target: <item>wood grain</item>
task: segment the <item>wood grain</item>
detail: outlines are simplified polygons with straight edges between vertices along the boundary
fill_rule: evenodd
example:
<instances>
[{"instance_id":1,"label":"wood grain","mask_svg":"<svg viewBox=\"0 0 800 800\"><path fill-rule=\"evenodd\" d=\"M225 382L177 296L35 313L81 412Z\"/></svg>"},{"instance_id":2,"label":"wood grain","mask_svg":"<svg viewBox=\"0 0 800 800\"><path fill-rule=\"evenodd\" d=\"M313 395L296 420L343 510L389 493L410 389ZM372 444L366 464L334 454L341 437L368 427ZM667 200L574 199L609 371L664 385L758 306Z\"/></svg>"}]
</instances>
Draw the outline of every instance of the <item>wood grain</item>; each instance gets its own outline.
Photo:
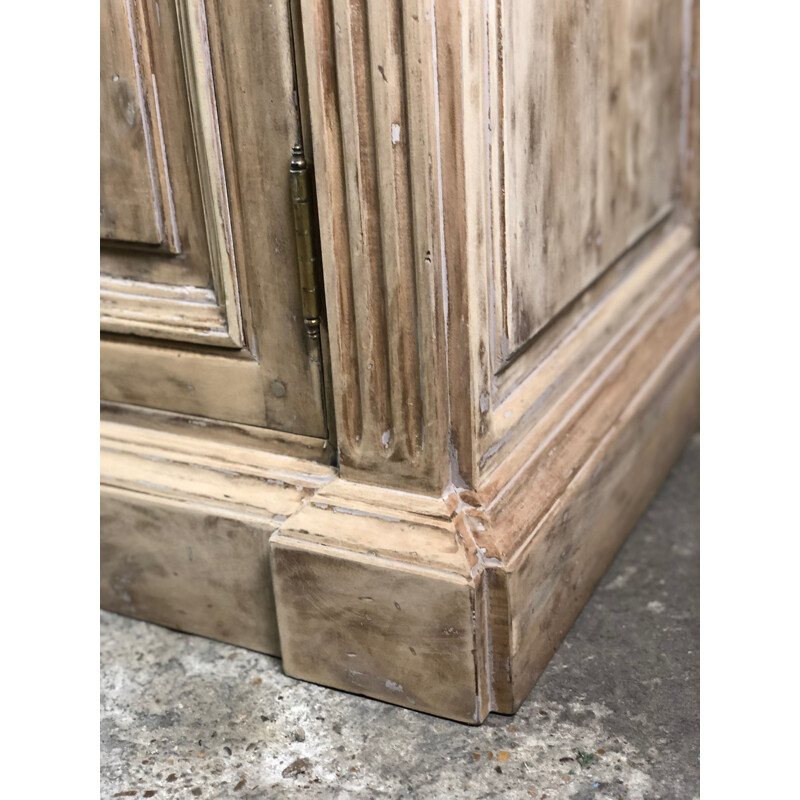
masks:
<instances>
[{"instance_id":1,"label":"wood grain","mask_svg":"<svg viewBox=\"0 0 800 800\"><path fill-rule=\"evenodd\" d=\"M269 563L268 539L274 530L335 474L329 467L248 448L103 421L101 425L101 607L276 655L280 652Z\"/></svg>"},{"instance_id":2,"label":"wood grain","mask_svg":"<svg viewBox=\"0 0 800 800\"><path fill-rule=\"evenodd\" d=\"M285 672L291 675L418 710L472 723L482 721L480 698L475 694L478 682L475 646L476 588L464 577L345 551L337 554L331 547L320 547L278 533L270 546Z\"/></svg>"},{"instance_id":3,"label":"wood grain","mask_svg":"<svg viewBox=\"0 0 800 800\"><path fill-rule=\"evenodd\" d=\"M197 440L264 450L279 455L285 455L330 466L335 460L335 451L328 440L278 431L256 426L219 421L198 416L117 403L102 402L101 407L101 421L109 422L192 437Z\"/></svg>"},{"instance_id":4,"label":"wood grain","mask_svg":"<svg viewBox=\"0 0 800 800\"><path fill-rule=\"evenodd\" d=\"M439 499L339 480L325 484L285 522L271 540L273 580L285 670L291 675L466 722L480 723L491 709L511 714L518 707L560 643L591 590L698 424L698 275L696 254L669 263L632 325L583 366L560 407L534 427L534 435L518 444L513 470L477 493L457 489Z\"/></svg>"},{"instance_id":5,"label":"wood grain","mask_svg":"<svg viewBox=\"0 0 800 800\"><path fill-rule=\"evenodd\" d=\"M684 44L685 71L684 76L684 109L682 119L682 163L683 174L682 201L685 218L694 231L696 242L699 246L700 232L700 4L699 0L684 0L684 28L687 39Z\"/></svg>"},{"instance_id":6,"label":"wood grain","mask_svg":"<svg viewBox=\"0 0 800 800\"><path fill-rule=\"evenodd\" d=\"M289 155L301 136L295 97L294 57L288 4L262 4L241 0L227 4L223 15L214 0L182 0L164 5L144 0L104 0L104 5L139 22L125 41L138 52L142 85L151 93L143 106L153 132L153 153L160 153L168 185L159 195L176 219L176 247L106 241L101 251L101 327L107 334L101 345L101 397L110 401L322 438L327 436L324 369L319 348L309 348L302 317L288 182ZM112 138L107 143L118 161L126 158Z\"/></svg>"},{"instance_id":7,"label":"wood grain","mask_svg":"<svg viewBox=\"0 0 800 800\"><path fill-rule=\"evenodd\" d=\"M268 543L271 529L253 521L231 516L214 508L206 508L106 487L101 493L101 607L186 632L203 635L273 655L281 654L270 575Z\"/></svg>"},{"instance_id":8,"label":"wood grain","mask_svg":"<svg viewBox=\"0 0 800 800\"><path fill-rule=\"evenodd\" d=\"M336 475L330 467L247 447L203 441L193 436L179 435L113 423L103 422L101 426L101 485L186 503L227 508L241 515L251 515L275 524L296 511L303 502Z\"/></svg>"},{"instance_id":9,"label":"wood grain","mask_svg":"<svg viewBox=\"0 0 800 800\"><path fill-rule=\"evenodd\" d=\"M303 0L302 12L328 308L338 443L342 473L369 482L398 484L441 492L447 480L446 398L437 376L443 373L443 311L437 206L430 3L425 1L376 3Z\"/></svg>"},{"instance_id":10,"label":"wood grain","mask_svg":"<svg viewBox=\"0 0 800 800\"><path fill-rule=\"evenodd\" d=\"M677 281L665 281L654 313L642 317L620 346L609 348L576 385L576 394L552 415L555 426L548 435L548 421L543 419L537 446L522 446L529 456L511 479L497 484L478 501L476 542L497 565L490 576L492 608L498 619L499 634L493 637L497 709L509 713L518 707L559 644L613 556L699 423L698 364L698 288L696 262L689 260L675 269Z\"/></svg>"},{"instance_id":11,"label":"wood grain","mask_svg":"<svg viewBox=\"0 0 800 800\"><path fill-rule=\"evenodd\" d=\"M288 674L476 725L492 710L515 711L546 664L616 550L698 423L698 288L696 256L673 263L650 292L654 311L647 305L620 337L586 364L556 410L536 424L535 435L516 444L513 471L476 492L453 487L440 498L344 480L331 468L246 447L118 424L103 423L103 605L179 628L275 653L277 635Z\"/></svg>"},{"instance_id":12,"label":"wood grain","mask_svg":"<svg viewBox=\"0 0 800 800\"><path fill-rule=\"evenodd\" d=\"M239 293L226 182L217 115L216 88L208 42L205 0L179 0L161 13L160 6L138 0L107 0L102 6L104 15L128 13L130 38L127 43L133 51L155 206L160 227L165 233L156 241L134 238L131 244L165 244L156 250L136 248L131 252L119 247L118 235L106 236L115 247L101 250L101 330L240 348L244 344ZM129 151L118 137L106 136L103 146L108 161L123 170L129 158ZM106 88L120 86L120 76L101 73L101 140L106 116L114 119ZM127 197L126 176L102 170L101 158L101 197L110 190ZM203 313L194 313L195 295L205 293ZM149 264L147 272L160 277L149 279L135 265ZM179 281L189 270L196 280L187 284ZM101 40L111 37L109 31L101 30ZM173 163L173 176L171 180L168 164Z\"/></svg>"},{"instance_id":13,"label":"wood grain","mask_svg":"<svg viewBox=\"0 0 800 800\"><path fill-rule=\"evenodd\" d=\"M589 363L557 406L535 426L530 437L519 444L519 458L516 453L482 490L471 497L485 510L486 521L494 527L492 551L506 562L530 535L537 521L552 500L560 495L590 452L601 444L605 432L617 424L617 417L648 381L649 377L662 362L671 363L673 345L685 338L695 344L698 337L698 273L695 255L690 254L685 260L675 265L669 278L663 281L655 293L653 306L644 308L633 324ZM531 493L520 477L527 473L536 476L536 492Z\"/></svg>"},{"instance_id":14,"label":"wood grain","mask_svg":"<svg viewBox=\"0 0 800 800\"><path fill-rule=\"evenodd\" d=\"M598 300L598 287L614 285L607 273L621 275L680 224L681 132L686 112L681 93L686 32L680 3L663 1L586 3L549 0L492 3L472 2L435 6L437 97L442 185L442 216L448 304L448 365L451 441L456 473L467 486L480 488L485 465L502 441L491 432L499 405L516 393L540 362L544 340L554 341L553 332L577 307L589 314ZM509 427L527 423L507 407Z\"/></svg>"},{"instance_id":15,"label":"wood grain","mask_svg":"<svg viewBox=\"0 0 800 800\"><path fill-rule=\"evenodd\" d=\"M100 103L105 112L101 115L100 192L100 238L160 245L164 238L162 205L157 178L159 153L154 148L149 116L143 99L148 87L143 86L133 19L129 14L130 7L124 3L100 3Z\"/></svg>"},{"instance_id":16,"label":"wood grain","mask_svg":"<svg viewBox=\"0 0 800 800\"><path fill-rule=\"evenodd\" d=\"M102 507L103 603L117 610L281 655L290 675L476 725L491 711L513 712L523 700L698 422L699 298L696 162L699 102L692 60L697 53L695 0L556 1L308 0L277 4L189 0L163 11L160 29L152 6L129 0L155 38L147 63L174 118L162 115L163 136L199 140L189 105L208 102L200 139L218 142L222 174L187 165L200 211L214 186L224 183L241 308L243 346L224 347L185 331L215 324L216 283L197 279L172 250L158 204L160 181L141 182L137 220L138 249L115 242L117 258L171 260L172 273L108 271L106 299L124 325L103 340ZM297 107L307 109L317 192L328 326L321 350L306 346L294 258L283 152L309 135L294 105L293 46L300 61ZM150 99L141 88L133 169L160 176L159 161L148 156L146 136L157 139ZM138 313L161 315L173 301L172 343L134 337ZM171 58L194 88L160 87ZM183 176L169 175L180 218ZM326 388L320 357L328 341L331 379ZM326 391L336 411L329 427L323 411ZM200 43L189 55L179 44L188 37ZM196 306L177 309L177 296Z\"/></svg>"},{"instance_id":17,"label":"wood grain","mask_svg":"<svg viewBox=\"0 0 800 800\"><path fill-rule=\"evenodd\" d=\"M223 347L240 347L241 340L232 339L225 315L220 307L216 293L211 289L197 287L147 283L100 275L100 325L103 332L134 335Z\"/></svg>"},{"instance_id":18,"label":"wood grain","mask_svg":"<svg viewBox=\"0 0 800 800\"><path fill-rule=\"evenodd\" d=\"M583 296L586 303L576 306L573 313L563 315L514 366L510 375L500 385L508 386L505 396L499 396L483 416L481 467L481 488L501 482L519 466L518 459L512 452L522 439L541 435L540 421L547 417L557 419L564 409L564 397L575 397L578 377L601 354L626 338L642 318L656 313L664 288L680 279L681 267L692 254L692 237L687 227L673 228L659 240L647 240L644 247L632 253L628 263L620 262L621 274L609 274L611 285L600 282ZM496 468L500 470L499 476L492 475Z\"/></svg>"},{"instance_id":19,"label":"wood grain","mask_svg":"<svg viewBox=\"0 0 800 800\"><path fill-rule=\"evenodd\" d=\"M191 57L193 46L186 36L181 36L178 18L178 4L204 5L202 0L181 0L162 8L149 0L103 0L103 16L112 16L120 23L101 29L101 45L106 49L118 50L123 37L127 38L127 48L132 52L138 82L136 87L124 89L126 95L137 95L149 161L149 173L161 233L157 242L148 239L104 237L101 225L101 274L118 278L155 283L213 288L212 257L207 236L195 148L192 105L184 71L184 59ZM124 76L107 68L101 71L101 154L105 151L105 160L124 170L129 155L124 142L113 135L106 117L114 118L109 94L123 83ZM126 183L116 181L116 173L101 171L101 197L108 192L124 196L127 190Z\"/></svg>"},{"instance_id":20,"label":"wood grain","mask_svg":"<svg viewBox=\"0 0 800 800\"><path fill-rule=\"evenodd\" d=\"M171 411L256 426L282 427L279 418L272 422L267 413L258 362L248 357L233 358L211 353L132 343L125 339L119 340L103 339L101 343L101 398L105 401Z\"/></svg>"},{"instance_id":21,"label":"wood grain","mask_svg":"<svg viewBox=\"0 0 800 800\"><path fill-rule=\"evenodd\" d=\"M556 650L618 549L697 427L699 420L699 350L696 332L689 330L670 355L668 368L658 371L598 448L596 452L550 510L529 545L517 556L507 575L511 634L508 654L495 653L498 660L509 664L512 690L509 704L497 710L511 712L518 708Z\"/></svg>"},{"instance_id":22,"label":"wood grain","mask_svg":"<svg viewBox=\"0 0 800 800\"><path fill-rule=\"evenodd\" d=\"M501 299L507 306L509 355L523 345L587 285L673 201L678 174L683 26L680 4L670 0L583 3L542 0L503 3L503 83L502 134L504 138L505 188L505 222L507 291Z\"/></svg>"}]
</instances>

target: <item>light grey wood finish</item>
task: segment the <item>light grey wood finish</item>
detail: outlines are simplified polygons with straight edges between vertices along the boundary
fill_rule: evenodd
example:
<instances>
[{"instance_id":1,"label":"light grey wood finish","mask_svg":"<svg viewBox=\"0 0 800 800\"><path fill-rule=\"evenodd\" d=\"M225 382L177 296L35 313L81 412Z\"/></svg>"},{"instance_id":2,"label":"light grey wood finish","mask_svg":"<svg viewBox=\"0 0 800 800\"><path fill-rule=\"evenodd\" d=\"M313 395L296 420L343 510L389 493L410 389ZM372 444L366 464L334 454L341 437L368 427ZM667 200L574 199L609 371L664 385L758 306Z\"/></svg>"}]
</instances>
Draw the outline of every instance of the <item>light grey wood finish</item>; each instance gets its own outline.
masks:
<instances>
[{"instance_id":1,"label":"light grey wood finish","mask_svg":"<svg viewBox=\"0 0 800 800\"><path fill-rule=\"evenodd\" d=\"M157 622L177 629L222 639L277 656L280 652L269 564L269 539L274 530L335 475L329 467L244 446L105 421L101 426L101 605L107 609Z\"/></svg>"},{"instance_id":2,"label":"light grey wood finish","mask_svg":"<svg viewBox=\"0 0 800 800\"><path fill-rule=\"evenodd\" d=\"M491 710L510 713L517 709L557 648L601 575L699 422L699 296L697 255L688 250L677 260L669 249L661 250L659 270L642 263L631 280L647 283L647 290L623 294L614 316L631 321L569 379L569 390L536 420L479 491L453 486L439 498L336 480L327 484L282 524L271 540L272 572L284 667L292 675L408 707L472 723L481 722ZM581 335L592 336L591 323L583 322ZM558 370L560 353L546 357Z\"/></svg>"},{"instance_id":3,"label":"light grey wood finish","mask_svg":"<svg viewBox=\"0 0 800 800\"><path fill-rule=\"evenodd\" d=\"M264 366L246 350L202 348L153 346L144 369L131 342L109 338L119 370L110 383L121 400L104 424L103 483L111 549L105 572L127 587L126 558L155 566L136 572L138 613L180 627L199 594L181 581L219 574L211 612L193 614L191 629L270 650L277 638L288 674L465 722L480 723L490 711L514 712L556 649L599 577L699 421L699 292L696 161L689 156L697 135L697 95L690 65L696 49L693 3L559 0L463 0L298 0L294 21L311 125L330 336L336 457L321 465L329 450L296 433L255 433L270 411L268 395L257 390ZM251 95L236 110L233 74L259 59L266 5L237 0L241 18L208 5L211 59L225 77L232 113L219 113L234 235L258 237L260 222L236 228L250 204L236 204L250 175L236 159L255 156L237 136L228 156L226 126L261 136L266 126ZM131 374L141 383L156 370L165 410L133 411ZM273 323L243 314L247 341L248 318L257 334ZM214 404L228 406L228 417L204 419ZM232 603L247 610L247 620L227 618ZM126 598L112 592L106 599L125 611ZM196 375L211 358L219 372ZM198 566L186 563L196 538ZM252 291L252 274L245 268L242 286ZM244 564L241 588L230 578ZM125 526L141 531L126 543Z\"/></svg>"},{"instance_id":4,"label":"light grey wood finish","mask_svg":"<svg viewBox=\"0 0 800 800\"><path fill-rule=\"evenodd\" d=\"M378 3L360 0L351 3L302 0L302 15L328 312L338 445L342 474L365 480L441 492L449 479L446 384L444 291L441 264L432 34L427 0Z\"/></svg>"},{"instance_id":5,"label":"light grey wood finish","mask_svg":"<svg viewBox=\"0 0 800 800\"><path fill-rule=\"evenodd\" d=\"M323 370L319 343L308 343L302 317L288 179L291 148L302 138L295 96L294 60L289 3L263 4L240 0L220 6L216 0L178 0L166 4L143 0L103 0L101 36L101 202L103 206L101 261L101 328L107 335L101 343L101 396L106 400L318 437L326 437Z\"/></svg>"},{"instance_id":6,"label":"light grey wood finish","mask_svg":"<svg viewBox=\"0 0 800 800\"><path fill-rule=\"evenodd\" d=\"M518 2L435 4L441 143L442 206L449 299L448 360L450 387L451 439L458 461L458 473L467 485L479 487L499 450L506 446L509 428L525 425L532 408L543 413L552 402L547 393L532 397L525 388L547 350L559 347L552 329L567 331L591 313L598 298L644 256L677 232L684 219L678 208L680 201L683 62L689 43L680 4L654 0L640 3ZM502 409L502 425L495 424L500 407L515 393L526 400ZM525 47L525 32L542 45L538 48Z\"/></svg>"},{"instance_id":7,"label":"light grey wood finish","mask_svg":"<svg viewBox=\"0 0 800 800\"><path fill-rule=\"evenodd\" d=\"M678 185L683 41L682 3L671 0L599 0L588 3L554 0L503 0L496 15L489 14L490 38L496 45L487 52L496 81L489 83L492 154L498 150L499 176L488 188L498 241L493 254L499 336L496 357L505 362L673 205Z\"/></svg>"}]
</instances>

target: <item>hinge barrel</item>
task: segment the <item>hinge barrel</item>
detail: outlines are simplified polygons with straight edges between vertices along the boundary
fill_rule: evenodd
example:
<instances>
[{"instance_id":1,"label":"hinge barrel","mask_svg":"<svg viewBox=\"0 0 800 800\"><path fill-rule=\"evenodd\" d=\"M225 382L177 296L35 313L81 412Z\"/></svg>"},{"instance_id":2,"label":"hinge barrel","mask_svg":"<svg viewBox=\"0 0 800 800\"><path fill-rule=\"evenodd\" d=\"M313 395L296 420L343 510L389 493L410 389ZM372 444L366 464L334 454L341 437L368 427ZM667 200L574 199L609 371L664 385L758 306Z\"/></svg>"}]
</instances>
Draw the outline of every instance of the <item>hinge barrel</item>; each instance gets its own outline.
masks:
<instances>
[{"instance_id":1,"label":"hinge barrel","mask_svg":"<svg viewBox=\"0 0 800 800\"><path fill-rule=\"evenodd\" d=\"M318 339L320 335L320 305L317 289L317 273L314 249L312 197L310 185L308 165L305 159L302 146L296 144L293 148L290 169L290 182L294 220L296 246L301 293L302 308L307 334L310 339Z\"/></svg>"}]
</instances>

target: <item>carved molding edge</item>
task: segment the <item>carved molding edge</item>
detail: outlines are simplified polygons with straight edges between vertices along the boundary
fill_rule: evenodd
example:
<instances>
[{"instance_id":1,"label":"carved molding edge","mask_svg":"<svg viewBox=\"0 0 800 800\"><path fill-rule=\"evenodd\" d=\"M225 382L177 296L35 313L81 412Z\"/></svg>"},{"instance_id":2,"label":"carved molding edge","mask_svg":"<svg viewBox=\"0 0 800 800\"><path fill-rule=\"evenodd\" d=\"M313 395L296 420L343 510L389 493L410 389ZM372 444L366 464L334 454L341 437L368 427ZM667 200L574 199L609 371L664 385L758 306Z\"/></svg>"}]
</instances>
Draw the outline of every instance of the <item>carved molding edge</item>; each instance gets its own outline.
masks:
<instances>
[{"instance_id":1,"label":"carved molding edge","mask_svg":"<svg viewBox=\"0 0 800 800\"><path fill-rule=\"evenodd\" d=\"M178 0L176 6L187 88L203 205L203 210L216 293L225 317L231 344L240 347L244 345L244 338L229 205L216 100L216 82L211 58L205 0Z\"/></svg>"},{"instance_id":2,"label":"carved molding edge","mask_svg":"<svg viewBox=\"0 0 800 800\"><path fill-rule=\"evenodd\" d=\"M217 84L222 78L212 68L205 0L176 0L176 9L181 53L202 203L203 219L213 281L213 291L195 287L171 287L101 275L101 326L104 331L235 348L244 347L243 324L216 97ZM151 45L144 5L136 0L129 0L130 33L136 59L137 76L146 116L144 123L153 175L154 196L165 240L166 252L175 255L182 252L170 182L158 94L158 79L152 68Z\"/></svg>"},{"instance_id":3,"label":"carved molding edge","mask_svg":"<svg viewBox=\"0 0 800 800\"><path fill-rule=\"evenodd\" d=\"M656 293L658 312L641 317L619 345L601 352L583 373L574 397L567 398L554 427L543 421L480 493L451 487L438 497L344 480L330 467L255 449L114 423L102 423L101 497L108 516L101 528L103 606L136 616L281 655L287 674L476 725L492 710L510 713L518 707L562 640L604 570L696 427L699 413L698 268L696 258L675 268L677 282L665 282Z\"/></svg>"},{"instance_id":4,"label":"carved molding edge","mask_svg":"<svg viewBox=\"0 0 800 800\"><path fill-rule=\"evenodd\" d=\"M479 493L452 487L441 499L336 480L325 485L275 532L270 542L272 573L284 668L289 675L472 724L480 724L491 710L510 714L518 708L556 650L616 552L697 427L699 418L698 270L696 258L680 267L681 281L661 287L659 312L639 321L620 346L599 355L583 376L583 385L559 425L521 444L512 471Z\"/></svg>"},{"instance_id":5,"label":"carved molding edge","mask_svg":"<svg viewBox=\"0 0 800 800\"><path fill-rule=\"evenodd\" d=\"M331 347L338 445L343 476L440 493L449 479L443 271L440 239L433 33L430 0L379 3L302 0L302 10L311 121Z\"/></svg>"}]
</instances>

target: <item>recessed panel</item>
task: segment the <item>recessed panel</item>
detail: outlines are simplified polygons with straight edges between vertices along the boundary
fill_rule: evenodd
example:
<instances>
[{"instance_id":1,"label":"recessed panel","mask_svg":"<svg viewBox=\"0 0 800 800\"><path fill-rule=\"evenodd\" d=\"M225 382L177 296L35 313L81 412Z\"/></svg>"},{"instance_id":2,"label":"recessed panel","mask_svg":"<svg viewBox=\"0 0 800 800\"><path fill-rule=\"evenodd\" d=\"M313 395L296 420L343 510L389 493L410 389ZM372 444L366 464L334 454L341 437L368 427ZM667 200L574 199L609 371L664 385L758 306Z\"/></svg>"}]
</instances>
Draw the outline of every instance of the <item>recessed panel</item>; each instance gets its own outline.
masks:
<instances>
[{"instance_id":1,"label":"recessed panel","mask_svg":"<svg viewBox=\"0 0 800 800\"><path fill-rule=\"evenodd\" d=\"M678 175L683 45L682 3L667 0L503 0L497 20L499 79L493 90L500 130L493 133L504 145L494 200L501 208L501 251L496 278L501 362L508 360L671 209Z\"/></svg>"},{"instance_id":2,"label":"recessed panel","mask_svg":"<svg viewBox=\"0 0 800 800\"><path fill-rule=\"evenodd\" d=\"M148 116L144 103L144 92L133 24L127 4L123 2L103 2L101 6L100 90L102 111L100 120L101 144L100 175L100 239L158 246L163 240L162 222L158 199L157 174Z\"/></svg>"},{"instance_id":3,"label":"recessed panel","mask_svg":"<svg viewBox=\"0 0 800 800\"><path fill-rule=\"evenodd\" d=\"M216 99L218 79L211 59L205 3L201 0L178 0L174 3L158 3L145 0L105 0L101 5L101 233L101 329L110 332L239 348L243 343L238 281Z\"/></svg>"}]
</instances>

